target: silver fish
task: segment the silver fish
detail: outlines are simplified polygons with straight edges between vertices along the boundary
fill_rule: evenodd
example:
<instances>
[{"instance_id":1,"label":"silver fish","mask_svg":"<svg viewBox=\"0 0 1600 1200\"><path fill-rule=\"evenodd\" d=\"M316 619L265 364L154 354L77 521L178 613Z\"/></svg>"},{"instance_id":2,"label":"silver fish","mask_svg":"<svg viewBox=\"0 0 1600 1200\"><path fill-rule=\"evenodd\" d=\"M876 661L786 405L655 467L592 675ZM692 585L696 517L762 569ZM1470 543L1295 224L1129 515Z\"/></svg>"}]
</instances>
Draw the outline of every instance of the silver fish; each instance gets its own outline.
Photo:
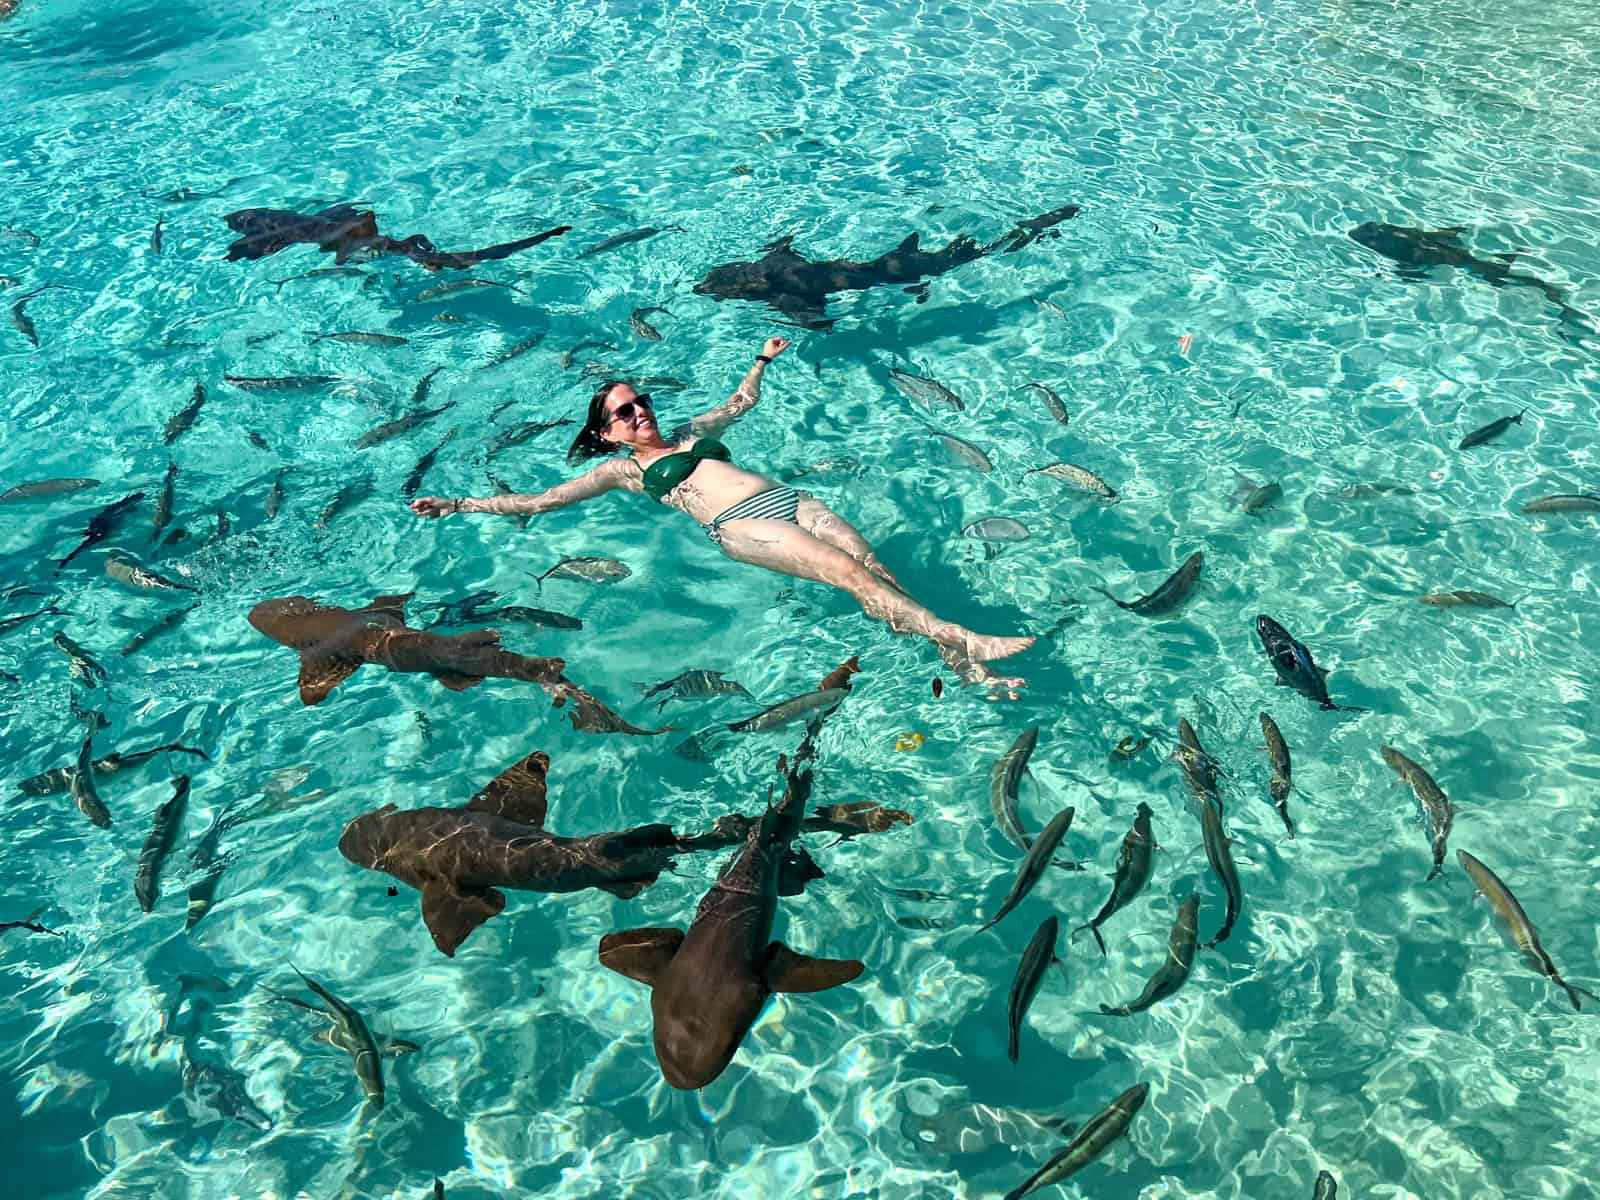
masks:
<instances>
[{"instance_id":1,"label":"silver fish","mask_svg":"<svg viewBox=\"0 0 1600 1200\"><path fill-rule=\"evenodd\" d=\"M344 382L344 377L320 375L300 375L280 377L238 377L224 374L224 381L242 390L255 391L285 391L312 390Z\"/></svg>"},{"instance_id":2,"label":"silver fish","mask_svg":"<svg viewBox=\"0 0 1600 1200\"><path fill-rule=\"evenodd\" d=\"M196 383L190 402L167 422L163 435L164 444L170 445L192 426L206 400L206 390L203 384Z\"/></svg>"},{"instance_id":3,"label":"silver fish","mask_svg":"<svg viewBox=\"0 0 1600 1200\"><path fill-rule=\"evenodd\" d=\"M1020 1029L1047 969L1053 963L1059 964L1060 960L1055 953L1059 924L1057 916L1050 916L1039 925L1022 955L1008 995L1008 1058L1015 1065L1020 1059Z\"/></svg>"},{"instance_id":4,"label":"silver fish","mask_svg":"<svg viewBox=\"0 0 1600 1200\"><path fill-rule=\"evenodd\" d=\"M324 507L320 513L316 523L317 527L325 529L340 515L349 508L368 498L374 493L375 487L373 477L367 476L348 483L341 487Z\"/></svg>"},{"instance_id":5,"label":"silver fish","mask_svg":"<svg viewBox=\"0 0 1600 1200\"><path fill-rule=\"evenodd\" d=\"M32 295L24 297L13 304L10 310L10 317L13 325L23 337L29 341L36 349L40 344L35 324L25 311L25 305Z\"/></svg>"},{"instance_id":6,"label":"silver fish","mask_svg":"<svg viewBox=\"0 0 1600 1200\"><path fill-rule=\"evenodd\" d=\"M1107 950L1098 928L1113 914L1130 903L1143 888L1150 875L1153 851L1156 847L1151 821L1154 812L1143 802L1139 802L1132 828L1124 837L1114 875L1111 894L1091 922L1079 927L1073 934L1089 928L1104 956Z\"/></svg>"},{"instance_id":7,"label":"silver fish","mask_svg":"<svg viewBox=\"0 0 1600 1200\"><path fill-rule=\"evenodd\" d=\"M1077 465L1065 462L1059 462L1024 472L1024 477L1034 474L1042 474L1087 492L1094 493L1114 503L1119 499L1118 492L1101 478L1092 472Z\"/></svg>"},{"instance_id":8,"label":"silver fish","mask_svg":"<svg viewBox=\"0 0 1600 1200\"><path fill-rule=\"evenodd\" d=\"M485 458L490 460L504 449L521 444L551 429L574 424L570 417L546 421L523 421L507 428L489 445Z\"/></svg>"},{"instance_id":9,"label":"silver fish","mask_svg":"<svg viewBox=\"0 0 1600 1200\"><path fill-rule=\"evenodd\" d=\"M275 476L264 503L264 512L267 520L272 520L277 516L286 497L286 492L283 481L291 468L285 467L279 469Z\"/></svg>"},{"instance_id":10,"label":"silver fish","mask_svg":"<svg viewBox=\"0 0 1600 1200\"><path fill-rule=\"evenodd\" d=\"M615 344L603 341L593 340L580 343L566 351L560 356L559 365L563 371L571 368L578 353L586 349L604 349L614 351L620 349Z\"/></svg>"},{"instance_id":11,"label":"silver fish","mask_svg":"<svg viewBox=\"0 0 1600 1200\"><path fill-rule=\"evenodd\" d=\"M951 389L935 380L898 369L890 369L889 374L890 381L901 393L930 411L936 412L943 409L963 412L965 405Z\"/></svg>"},{"instance_id":12,"label":"silver fish","mask_svg":"<svg viewBox=\"0 0 1600 1200\"><path fill-rule=\"evenodd\" d=\"M1290 752L1285 739L1273 718L1264 711L1258 714L1272 771L1269 787L1269 794L1286 828L1288 839L1294 840L1295 830L1287 808L1287 801L1292 788L1292 768Z\"/></svg>"},{"instance_id":13,"label":"silver fish","mask_svg":"<svg viewBox=\"0 0 1600 1200\"><path fill-rule=\"evenodd\" d=\"M961 438L932 429L931 433L956 460L984 474L992 472L993 464L985 452L975 445Z\"/></svg>"},{"instance_id":14,"label":"silver fish","mask_svg":"<svg viewBox=\"0 0 1600 1200\"><path fill-rule=\"evenodd\" d=\"M453 401L431 409L415 407L400 417L382 424L360 435L352 444L354 449L366 449L383 443L420 426L455 406Z\"/></svg>"},{"instance_id":15,"label":"silver fish","mask_svg":"<svg viewBox=\"0 0 1600 1200\"><path fill-rule=\"evenodd\" d=\"M1126 1090L1112 1104L1085 1123L1064 1149L1021 1185L1007 1194L1004 1200L1019 1200L1038 1189L1061 1182L1094 1160L1127 1130L1133 1118L1146 1102L1150 1085L1140 1083Z\"/></svg>"},{"instance_id":16,"label":"silver fish","mask_svg":"<svg viewBox=\"0 0 1600 1200\"><path fill-rule=\"evenodd\" d=\"M1597 999L1592 993L1569 984L1564 980L1540 942L1539 935L1516 898L1494 872L1468 852L1458 849L1457 858L1481 894L1485 896L1505 924L1510 935L1533 969L1552 980L1565 991L1575 1010L1581 1011L1580 994Z\"/></svg>"},{"instance_id":17,"label":"silver fish","mask_svg":"<svg viewBox=\"0 0 1600 1200\"><path fill-rule=\"evenodd\" d=\"M597 556L566 557L534 579L541 586L546 578L563 578L595 583L609 583L630 577L633 572L626 564L617 559Z\"/></svg>"},{"instance_id":18,"label":"silver fish","mask_svg":"<svg viewBox=\"0 0 1600 1200\"><path fill-rule=\"evenodd\" d=\"M1019 542L1031 537L1030 531L1020 522L1008 517L987 517L974 522L960 530L962 536L990 543L1006 543Z\"/></svg>"},{"instance_id":19,"label":"silver fish","mask_svg":"<svg viewBox=\"0 0 1600 1200\"><path fill-rule=\"evenodd\" d=\"M390 348L409 344L409 339L401 336L361 331L342 331L332 333L322 334L311 339L308 344L314 345L324 341L335 341L348 344Z\"/></svg>"},{"instance_id":20,"label":"silver fish","mask_svg":"<svg viewBox=\"0 0 1600 1200\"><path fill-rule=\"evenodd\" d=\"M35 481L14 486L0 493L0 503L18 500L39 498L65 494L99 485L99 480L86 477L70 477Z\"/></svg>"},{"instance_id":21,"label":"silver fish","mask_svg":"<svg viewBox=\"0 0 1600 1200\"><path fill-rule=\"evenodd\" d=\"M1192 894L1183 900L1170 933L1167 954L1161 966L1148 981L1140 996L1128 1004L1113 1007L1102 1004L1098 1007L1104 1016L1126 1016L1142 1011L1179 990L1190 975L1197 944L1197 919L1200 900L1198 895Z\"/></svg>"},{"instance_id":22,"label":"silver fish","mask_svg":"<svg viewBox=\"0 0 1600 1200\"><path fill-rule=\"evenodd\" d=\"M169 462L154 507L152 541L157 540L171 519L175 500L175 484L179 469L175 462Z\"/></svg>"},{"instance_id":23,"label":"silver fish","mask_svg":"<svg viewBox=\"0 0 1600 1200\"><path fill-rule=\"evenodd\" d=\"M503 480L491 473L486 471L486 476L497 495L511 495L518 494L517 490ZM512 517L519 528L525 528L531 518L531 514L518 514Z\"/></svg>"},{"instance_id":24,"label":"silver fish","mask_svg":"<svg viewBox=\"0 0 1600 1200\"><path fill-rule=\"evenodd\" d=\"M1281 484L1275 482L1260 484L1235 471L1238 482L1236 497L1242 511L1253 514L1262 511L1280 499L1283 493Z\"/></svg>"},{"instance_id":25,"label":"silver fish","mask_svg":"<svg viewBox=\"0 0 1600 1200\"><path fill-rule=\"evenodd\" d=\"M190 777L181 774L174 777L174 793L156 812L151 830L140 852L134 880L134 891L142 910L147 913L152 912L159 894L159 878L162 865L170 852L183 818L190 790Z\"/></svg>"},{"instance_id":26,"label":"silver fish","mask_svg":"<svg viewBox=\"0 0 1600 1200\"><path fill-rule=\"evenodd\" d=\"M543 334L535 334L520 341L505 351L497 355L482 366L479 370L486 370L503 364L517 358L537 346L543 339Z\"/></svg>"},{"instance_id":27,"label":"silver fish","mask_svg":"<svg viewBox=\"0 0 1600 1200\"><path fill-rule=\"evenodd\" d=\"M1433 868L1424 881L1430 881L1442 872L1448 836L1453 823L1453 806L1446 795L1430 775L1418 764L1391 746L1383 745L1380 749L1381 758L1412 788L1430 826L1430 843L1433 859Z\"/></svg>"},{"instance_id":28,"label":"silver fish","mask_svg":"<svg viewBox=\"0 0 1600 1200\"><path fill-rule=\"evenodd\" d=\"M1427 594L1418 598L1419 603L1437 607L1469 607L1489 609L1506 608L1515 608L1517 602L1507 602L1487 593L1471 590L1458 590L1447 592Z\"/></svg>"},{"instance_id":29,"label":"silver fish","mask_svg":"<svg viewBox=\"0 0 1600 1200\"><path fill-rule=\"evenodd\" d=\"M1009 749L996 760L991 768L990 791L991 807L998 825L1004 835L1021 850L1027 851L1033 840L1023 829L1018 812L1018 790L1022 776L1026 773L1028 761L1036 748L1039 734L1039 725L1033 725L1024 730Z\"/></svg>"},{"instance_id":30,"label":"silver fish","mask_svg":"<svg viewBox=\"0 0 1600 1200\"><path fill-rule=\"evenodd\" d=\"M1537 499L1524 505L1521 510L1525 514L1585 512L1600 512L1600 495L1584 493L1555 494Z\"/></svg>"},{"instance_id":31,"label":"silver fish","mask_svg":"<svg viewBox=\"0 0 1600 1200\"><path fill-rule=\"evenodd\" d=\"M1056 392L1051 388L1039 382L1030 382L1024 385L1024 390L1031 389L1039 394L1051 416L1062 425L1067 425L1070 419L1068 411Z\"/></svg>"},{"instance_id":32,"label":"silver fish","mask_svg":"<svg viewBox=\"0 0 1600 1200\"><path fill-rule=\"evenodd\" d=\"M1487 443L1504 432L1514 423L1520 424L1528 409L1517 414L1502 417L1467 434L1458 444L1457 449L1463 450Z\"/></svg>"},{"instance_id":33,"label":"silver fish","mask_svg":"<svg viewBox=\"0 0 1600 1200\"><path fill-rule=\"evenodd\" d=\"M334 1024L328 1040L351 1055L357 1075L369 1104L375 1109L381 1109L386 1101L380 1054L377 1042L360 1013L295 967L295 971L305 983L324 1003L326 1012Z\"/></svg>"},{"instance_id":34,"label":"silver fish","mask_svg":"<svg viewBox=\"0 0 1600 1200\"><path fill-rule=\"evenodd\" d=\"M54 645L67 656L72 676L92 687L106 682L108 676L104 668L86 651L62 631L57 631L52 640Z\"/></svg>"},{"instance_id":35,"label":"silver fish","mask_svg":"<svg viewBox=\"0 0 1600 1200\"><path fill-rule=\"evenodd\" d=\"M198 606L198 602L184 607L171 610L152 624L134 635L119 651L120 655L127 656L134 654L148 643L176 628Z\"/></svg>"},{"instance_id":36,"label":"silver fish","mask_svg":"<svg viewBox=\"0 0 1600 1200\"><path fill-rule=\"evenodd\" d=\"M277 291L281 292L282 287L289 283L302 280L318 280L332 278L355 277L364 277L369 273L358 268L346 267L332 267L319 269L278 280L269 280L274 284Z\"/></svg>"},{"instance_id":37,"label":"silver fish","mask_svg":"<svg viewBox=\"0 0 1600 1200\"><path fill-rule=\"evenodd\" d=\"M666 693L658 704L658 712L662 711L667 703L674 699L689 700L707 699L715 696L732 694L754 699L751 693L741 684L725 678L722 672L700 669L687 671L663 682L652 685L640 685L643 700L661 693Z\"/></svg>"},{"instance_id":38,"label":"silver fish","mask_svg":"<svg viewBox=\"0 0 1600 1200\"><path fill-rule=\"evenodd\" d=\"M1153 592L1132 601L1124 602L1102 587L1096 586L1095 590L1106 596L1121 608L1143 616L1156 616L1168 613L1181 606L1188 597L1200 575L1203 565L1203 553L1195 552Z\"/></svg>"},{"instance_id":39,"label":"silver fish","mask_svg":"<svg viewBox=\"0 0 1600 1200\"><path fill-rule=\"evenodd\" d=\"M773 705L751 717L725 725L729 731L737 733L770 732L783 727L802 717L821 711L831 712L849 693L848 687L832 687L806 692Z\"/></svg>"},{"instance_id":40,"label":"silver fish","mask_svg":"<svg viewBox=\"0 0 1600 1200\"><path fill-rule=\"evenodd\" d=\"M500 288L525 295L523 289L507 283L473 278L465 278L447 282L427 289L418 294L416 298L418 302L425 302L441 298L464 290L488 288Z\"/></svg>"},{"instance_id":41,"label":"silver fish","mask_svg":"<svg viewBox=\"0 0 1600 1200\"><path fill-rule=\"evenodd\" d=\"M663 341L663 336L657 328L644 318L649 314L658 312L669 313L669 309L659 306L635 308L630 314L629 323L634 333L645 340L654 341Z\"/></svg>"},{"instance_id":42,"label":"silver fish","mask_svg":"<svg viewBox=\"0 0 1600 1200\"><path fill-rule=\"evenodd\" d=\"M424 454L418 461L409 475L402 485L401 494L408 498L413 497L420 488L427 473L432 467L438 455L460 432L460 427L455 427L435 446Z\"/></svg>"},{"instance_id":43,"label":"silver fish","mask_svg":"<svg viewBox=\"0 0 1600 1200\"><path fill-rule=\"evenodd\" d=\"M251 445L260 450L269 452L270 448L262 435L255 431L247 431L247 439Z\"/></svg>"},{"instance_id":44,"label":"silver fish","mask_svg":"<svg viewBox=\"0 0 1600 1200\"><path fill-rule=\"evenodd\" d=\"M1230 935L1242 906L1242 893L1235 865L1231 856L1231 841L1225 833L1222 822L1222 807L1220 799L1214 795L1201 801L1201 818L1204 848L1212 870L1225 890L1226 906L1224 919L1216 935L1205 945L1213 949Z\"/></svg>"},{"instance_id":45,"label":"silver fish","mask_svg":"<svg viewBox=\"0 0 1600 1200\"><path fill-rule=\"evenodd\" d=\"M100 828L110 828L112 821L111 814L99 796L94 780L92 743L96 733L108 726L109 722L98 710L86 714L87 728L69 787L70 794L80 812L93 824Z\"/></svg>"},{"instance_id":46,"label":"silver fish","mask_svg":"<svg viewBox=\"0 0 1600 1200\"><path fill-rule=\"evenodd\" d=\"M164 218L158 218L150 238L150 250L153 255L160 256L163 250L163 232Z\"/></svg>"},{"instance_id":47,"label":"silver fish","mask_svg":"<svg viewBox=\"0 0 1600 1200\"><path fill-rule=\"evenodd\" d=\"M24 626L28 622L40 616L52 614L59 615L66 615L64 610L60 609L51 603L36 611L20 614L0 620L0 637L13 632Z\"/></svg>"},{"instance_id":48,"label":"silver fish","mask_svg":"<svg viewBox=\"0 0 1600 1200\"><path fill-rule=\"evenodd\" d=\"M982 929L990 928L1016 907L1035 885L1051 861L1075 814L1074 807L1068 806L1054 816L1030 847L1019 868L1013 885L994 916L982 925Z\"/></svg>"},{"instance_id":49,"label":"silver fish","mask_svg":"<svg viewBox=\"0 0 1600 1200\"><path fill-rule=\"evenodd\" d=\"M192 585L176 581L126 559L111 557L105 561L105 572L108 577L131 587L146 590L176 590L194 592L200 590Z\"/></svg>"},{"instance_id":50,"label":"silver fish","mask_svg":"<svg viewBox=\"0 0 1600 1200\"><path fill-rule=\"evenodd\" d=\"M661 228L647 226L612 236L579 252L578 259L596 255L652 237L667 230L682 231L682 227L672 226Z\"/></svg>"}]
</instances>

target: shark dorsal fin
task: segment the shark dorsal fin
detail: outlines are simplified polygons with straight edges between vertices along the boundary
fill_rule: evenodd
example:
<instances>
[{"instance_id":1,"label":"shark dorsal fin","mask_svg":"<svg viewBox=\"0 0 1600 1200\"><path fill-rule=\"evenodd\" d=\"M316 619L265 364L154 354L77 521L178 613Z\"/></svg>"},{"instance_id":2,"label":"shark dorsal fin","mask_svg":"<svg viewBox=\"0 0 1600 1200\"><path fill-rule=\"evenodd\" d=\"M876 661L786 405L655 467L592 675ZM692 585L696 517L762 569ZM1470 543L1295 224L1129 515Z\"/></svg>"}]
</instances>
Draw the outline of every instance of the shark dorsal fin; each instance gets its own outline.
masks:
<instances>
[{"instance_id":1,"label":"shark dorsal fin","mask_svg":"<svg viewBox=\"0 0 1600 1200\"><path fill-rule=\"evenodd\" d=\"M360 613L392 618L396 622L403 625L405 621L405 605L413 597L414 593L381 595L365 607L355 610Z\"/></svg>"},{"instance_id":2,"label":"shark dorsal fin","mask_svg":"<svg viewBox=\"0 0 1600 1200\"><path fill-rule=\"evenodd\" d=\"M547 812L547 775L550 758L541 751L535 751L498 775L467 803L466 810L486 813L538 829L543 828Z\"/></svg>"},{"instance_id":3,"label":"shark dorsal fin","mask_svg":"<svg viewBox=\"0 0 1600 1200\"><path fill-rule=\"evenodd\" d=\"M844 960L816 958L797 953L780 941L773 941L769 946L763 975L768 991L775 992L810 993L822 991L852 981L864 971L864 964L858 960Z\"/></svg>"},{"instance_id":4,"label":"shark dorsal fin","mask_svg":"<svg viewBox=\"0 0 1600 1200\"><path fill-rule=\"evenodd\" d=\"M785 235L777 240L762 247L762 252L770 254L788 252L793 254L793 235Z\"/></svg>"},{"instance_id":5,"label":"shark dorsal fin","mask_svg":"<svg viewBox=\"0 0 1600 1200\"><path fill-rule=\"evenodd\" d=\"M438 949L447 956L453 956L456 949L478 926L502 911L506 902L503 894L491 888L462 891L449 882L440 880L427 883L422 890L421 907L423 918Z\"/></svg>"},{"instance_id":6,"label":"shark dorsal fin","mask_svg":"<svg viewBox=\"0 0 1600 1200\"><path fill-rule=\"evenodd\" d=\"M685 939L684 931L669 927L631 929L606 935L600 941L599 958L602 965L618 973L650 986L654 985Z\"/></svg>"},{"instance_id":7,"label":"shark dorsal fin","mask_svg":"<svg viewBox=\"0 0 1600 1200\"><path fill-rule=\"evenodd\" d=\"M308 706L316 704L327 697L335 687L349 677L362 665L359 659L349 659L330 654L309 651L302 654L298 681L300 694L303 703Z\"/></svg>"},{"instance_id":8,"label":"shark dorsal fin","mask_svg":"<svg viewBox=\"0 0 1600 1200\"><path fill-rule=\"evenodd\" d=\"M914 253L919 251L920 233L913 232L897 245L891 253Z\"/></svg>"}]
</instances>

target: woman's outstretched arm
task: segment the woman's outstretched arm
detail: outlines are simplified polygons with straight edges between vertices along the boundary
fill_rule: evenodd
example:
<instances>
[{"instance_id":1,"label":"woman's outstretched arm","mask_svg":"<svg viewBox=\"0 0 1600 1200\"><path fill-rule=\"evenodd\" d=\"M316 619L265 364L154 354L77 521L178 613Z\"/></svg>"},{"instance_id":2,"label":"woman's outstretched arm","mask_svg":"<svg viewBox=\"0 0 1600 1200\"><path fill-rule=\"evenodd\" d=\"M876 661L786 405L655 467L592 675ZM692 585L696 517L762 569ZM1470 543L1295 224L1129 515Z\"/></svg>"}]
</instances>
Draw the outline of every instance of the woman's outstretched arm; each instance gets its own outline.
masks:
<instances>
[{"instance_id":1,"label":"woman's outstretched arm","mask_svg":"<svg viewBox=\"0 0 1600 1200\"><path fill-rule=\"evenodd\" d=\"M766 341L756 361L728 400L714 409L695 417L683 427L674 432L674 440L686 436L700 436L719 433L755 406L759 399L761 382L765 368L771 360L789 348L791 342L781 337L773 337Z\"/></svg>"},{"instance_id":2,"label":"woman's outstretched arm","mask_svg":"<svg viewBox=\"0 0 1600 1200\"><path fill-rule=\"evenodd\" d=\"M460 498L422 497L411 502L410 507L417 516L432 518L459 513L486 513L502 515L538 514L596 497L612 490L627 487L626 472L630 459L610 459L578 477L538 494L510 494L484 498Z\"/></svg>"}]
</instances>

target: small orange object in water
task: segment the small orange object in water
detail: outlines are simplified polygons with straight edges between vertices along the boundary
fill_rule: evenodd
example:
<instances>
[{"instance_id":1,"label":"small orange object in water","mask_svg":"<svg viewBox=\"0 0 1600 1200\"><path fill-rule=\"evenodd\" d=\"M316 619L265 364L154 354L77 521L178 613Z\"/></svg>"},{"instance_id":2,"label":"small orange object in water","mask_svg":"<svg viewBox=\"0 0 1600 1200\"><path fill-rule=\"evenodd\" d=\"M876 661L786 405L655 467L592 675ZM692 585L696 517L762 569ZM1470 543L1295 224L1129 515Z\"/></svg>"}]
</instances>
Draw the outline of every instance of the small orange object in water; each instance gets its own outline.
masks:
<instances>
[{"instance_id":1,"label":"small orange object in water","mask_svg":"<svg viewBox=\"0 0 1600 1200\"><path fill-rule=\"evenodd\" d=\"M1180 337L1178 342L1181 355L1187 356L1192 345L1194 336L1190 333L1186 333Z\"/></svg>"},{"instance_id":2,"label":"small orange object in water","mask_svg":"<svg viewBox=\"0 0 1600 1200\"><path fill-rule=\"evenodd\" d=\"M919 749L924 744L925 738L921 732L910 732L900 735L897 739L895 745L896 750L901 751L913 752Z\"/></svg>"},{"instance_id":3,"label":"small orange object in water","mask_svg":"<svg viewBox=\"0 0 1600 1200\"><path fill-rule=\"evenodd\" d=\"M935 677L932 682L932 694L936 700L942 695L943 688L942 679Z\"/></svg>"}]
</instances>

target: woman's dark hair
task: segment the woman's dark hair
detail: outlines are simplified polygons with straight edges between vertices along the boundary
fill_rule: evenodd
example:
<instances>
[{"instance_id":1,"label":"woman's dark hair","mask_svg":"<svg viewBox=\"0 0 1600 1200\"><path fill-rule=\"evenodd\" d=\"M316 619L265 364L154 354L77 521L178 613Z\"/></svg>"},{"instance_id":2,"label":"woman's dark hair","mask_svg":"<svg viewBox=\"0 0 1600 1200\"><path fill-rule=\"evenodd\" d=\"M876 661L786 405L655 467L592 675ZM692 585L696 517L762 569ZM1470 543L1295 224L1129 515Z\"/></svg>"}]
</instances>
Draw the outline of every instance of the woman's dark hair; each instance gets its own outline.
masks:
<instances>
[{"instance_id":1,"label":"woman's dark hair","mask_svg":"<svg viewBox=\"0 0 1600 1200\"><path fill-rule=\"evenodd\" d=\"M613 454L619 449L618 445L605 438L601 432L610 424L605 419L605 402L610 390L628 381L615 379L604 382L592 395L583 427L572 443L567 454L569 462L577 463L591 458Z\"/></svg>"}]
</instances>

